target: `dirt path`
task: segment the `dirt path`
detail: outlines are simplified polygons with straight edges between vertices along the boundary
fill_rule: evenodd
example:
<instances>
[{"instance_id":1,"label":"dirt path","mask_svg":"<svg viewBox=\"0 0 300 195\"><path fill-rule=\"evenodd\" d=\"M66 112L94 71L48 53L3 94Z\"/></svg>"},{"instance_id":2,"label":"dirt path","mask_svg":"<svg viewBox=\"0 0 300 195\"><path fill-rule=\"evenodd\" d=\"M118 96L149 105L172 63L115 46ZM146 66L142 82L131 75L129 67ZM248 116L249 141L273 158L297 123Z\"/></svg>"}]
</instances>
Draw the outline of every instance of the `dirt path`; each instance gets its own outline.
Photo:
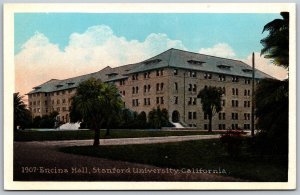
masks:
<instances>
[{"instance_id":1,"label":"dirt path","mask_svg":"<svg viewBox=\"0 0 300 195\"><path fill-rule=\"evenodd\" d=\"M142 164L119 161L115 161L107 159L84 156L63 153L58 150L61 147L91 143L87 139L86 142L80 142L76 144L74 141L70 141L48 142L14 142L14 180L19 181L219 181L233 182L241 180L221 175L202 173L206 170L196 170L192 173L186 173L187 170L177 170L166 168L161 168ZM120 144L124 144L124 142L119 142Z\"/></svg>"},{"instance_id":2,"label":"dirt path","mask_svg":"<svg viewBox=\"0 0 300 195\"><path fill-rule=\"evenodd\" d=\"M100 139L100 145L120 145L139 144L146 144L163 143L174 142L187 141L196 140L211 139L215 139L220 137L220 135L190 135L186 136L175 136L155 137L150 137L132 138L128 138L108 139ZM92 145L93 141L94 140L65 140L61 141L37 141L31 142L39 145L54 146L77 146Z\"/></svg>"}]
</instances>

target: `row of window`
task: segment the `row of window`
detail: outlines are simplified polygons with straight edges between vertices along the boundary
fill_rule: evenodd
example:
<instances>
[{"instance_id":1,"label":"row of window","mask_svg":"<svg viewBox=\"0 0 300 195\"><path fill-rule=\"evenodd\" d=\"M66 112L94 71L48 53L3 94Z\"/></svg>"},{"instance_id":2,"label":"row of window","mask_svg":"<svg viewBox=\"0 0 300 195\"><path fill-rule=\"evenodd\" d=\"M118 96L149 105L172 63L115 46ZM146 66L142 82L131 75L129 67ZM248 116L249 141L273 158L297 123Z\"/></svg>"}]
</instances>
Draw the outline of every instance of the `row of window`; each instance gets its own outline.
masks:
<instances>
[{"instance_id":1,"label":"row of window","mask_svg":"<svg viewBox=\"0 0 300 195\"><path fill-rule=\"evenodd\" d=\"M218 130L226 130L226 124L218 124ZM240 128L238 124L231 124L231 129L234 130L239 130ZM242 129L246 130L249 130L250 128L250 124L244 124L244 128ZM208 130L208 124L204 124L204 126L203 124L204 130ZM197 125L195 124L189 124L189 127L197 127Z\"/></svg>"},{"instance_id":2,"label":"row of window","mask_svg":"<svg viewBox=\"0 0 300 195\"><path fill-rule=\"evenodd\" d=\"M156 72L156 76L163 76L164 72L164 70L162 69L157 69ZM212 79L213 77L212 73L204 73L204 79ZM189 71L188 73L189 77L197 77L197 72L195 71ZM144 72L144 79L149 79L151 74L151 71L147 71L149 72ZM226 81L226 76L222 74L219 74L219 81ZM239 82L239 77L237 76L231 76L232 83L233 82ZM132 75L132 80L138 80L138 78L139 74L137 73ZM251 83L251 79L246 78L244 81L245 81L245 84L249 84ZM174 69L173 72L173 73L175 76L178 75L178 69ZM122 80L121 82L120 80L120 85L124 85L125 83L126 82Z\"/></svg>"},{"instance_id":3,"label":"row of window","mask_svg":"<svg viewBox=\"0 0 300 195\"><path fill-rule=\"evenodd\" d=\"M68 109L67 107L57 107L55 110L58 112L62 111L70 111L71 109L71 107L69 107L69 110ZM33 113L41 113L41 108L35 108L31 111L33 111ZM46 107L45 112L48 113L48 108L47 109ZM54 108L50 109L53 111L54 111Z\"/></svg>"},{"instance_id":4,"label":"row of window","mask_svg":"<svg viewBox=\"0 0 300 195\"><path fill-rule=\"evenodd\" d=\"M29 98L34 97L38 97L42 96L42 94L46 97L49 96L53 96L62 94L63 95L67 93L68 91L68 93L72 93L74 89L70 89L68 90L59 91L55 92L47 93L41 93L29 94Z\"/></svg>"}]
</instances>

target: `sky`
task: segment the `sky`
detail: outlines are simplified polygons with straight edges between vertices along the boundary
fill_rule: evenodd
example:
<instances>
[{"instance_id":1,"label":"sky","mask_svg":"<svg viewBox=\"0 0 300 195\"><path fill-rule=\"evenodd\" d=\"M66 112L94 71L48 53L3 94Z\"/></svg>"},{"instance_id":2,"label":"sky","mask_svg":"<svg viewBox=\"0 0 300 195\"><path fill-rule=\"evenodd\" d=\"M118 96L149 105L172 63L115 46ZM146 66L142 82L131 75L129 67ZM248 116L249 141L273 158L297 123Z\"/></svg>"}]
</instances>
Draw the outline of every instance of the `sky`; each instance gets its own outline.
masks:
<instances>
[{"instance_id":1,"label":"sky","mask_svg":"<svg viewBox=\"0 0 300 195\"><path fill-rule=\"evenodd\" d=\"M181 14L141 14L125 13L121 14L109 13L98 14L94 13L16 13L14 19L14 38L15 68L15 91L24 94L28 92L35 86L54 78L62 79L98 71L107 66L114 67L145 60L170 48L174 48L211 55L241 60L251 65L251 53L255 53L257 68L279 79L287 78L286 70L275 66L267 59L260 55L261 45L260 40L268 35L262 32L263 26L267 23L277 18L281 18L280 14L220 14L207 14L203 13Z\"/></svg>"}]
</instances>

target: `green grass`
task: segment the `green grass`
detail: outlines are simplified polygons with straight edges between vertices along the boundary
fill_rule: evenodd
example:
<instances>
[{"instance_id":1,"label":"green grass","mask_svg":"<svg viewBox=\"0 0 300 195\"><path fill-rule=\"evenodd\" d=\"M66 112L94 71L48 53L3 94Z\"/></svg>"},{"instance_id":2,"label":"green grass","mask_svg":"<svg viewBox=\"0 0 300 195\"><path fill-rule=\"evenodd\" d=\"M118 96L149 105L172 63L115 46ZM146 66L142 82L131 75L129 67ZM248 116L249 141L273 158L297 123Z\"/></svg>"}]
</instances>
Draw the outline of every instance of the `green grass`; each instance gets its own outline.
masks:
<instances>
[{"instance_id":1,"label":"green grass","mask_svg":"<svg viewBox=\"0 0 300 195\"><path fill-rule=\"evenodd\" d=\"M209 170L210 169L225 169L227 176L231 176L251 181L277 182L280 181L282 182L287 181L287 165L286 158L281 156L258 156L248 153L244 147L242 154L239 159L234 159L227 154L226 149L219 139L213 139L211 140L203 140L161 144L135 145L109 146L101 146L97 147L89 146L81 146L61 148L60 150L64 152L77 154L123 161L134 162L170 168L201 168Z\"/></svg>"},{"instance_id":2,"label":"green grass","mask_svg":"<svg viewBox=\"0 0 300 195\"><path fill-rule=\"evenodd\" d=\"M94 132L90 130L63 131L41 131L32 130L28 131L20 131L14 132L14 141L43 141L50 140L48 141L55 140L77 140L94 139ZM150 131L144 130L146 131L136 130L111 130L110 136L105 136L105 131L101 129L100 138L110 139L111 138L126 138L149 137L154 137L173 136L196 135L201 135L218 134L214 132L210 133L201 131L197 132L198 131L158 131L160 130L154 131Z\"/></svg>"}]
</instances>

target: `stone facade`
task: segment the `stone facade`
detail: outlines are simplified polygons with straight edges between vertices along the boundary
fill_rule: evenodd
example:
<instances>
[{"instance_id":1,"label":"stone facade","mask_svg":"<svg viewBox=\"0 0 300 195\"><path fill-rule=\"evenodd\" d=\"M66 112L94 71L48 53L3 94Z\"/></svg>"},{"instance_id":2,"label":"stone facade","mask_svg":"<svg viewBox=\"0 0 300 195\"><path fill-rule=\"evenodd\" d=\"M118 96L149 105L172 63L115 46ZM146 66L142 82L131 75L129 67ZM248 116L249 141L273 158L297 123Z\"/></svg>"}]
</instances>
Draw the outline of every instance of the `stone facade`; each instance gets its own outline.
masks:
<instances>
[{"instance_id":1,"label":"stone facade","mask_svg":"<svg viewBox=\"0 0 300 195\"><path fill-rule=\"evenodd\" d=\"M155 57L149 60L133 65L127 65L116 68L112 68L108 67L98 72L88 75L83 79L79 77L62 80L51 80L37 87L28 94L29 100L29 108L32 112L34 116L41 116L49 113L55 110L59 112L59 119L63 122L69 122L69 112L71 104L71 98L76 94L76 86L83 80L93 77L99 78L105 82L112 82L117 86L124 100L126 107L139 113L143 111L147 114L154 108L158 107L167 109L169 113L169 119L173 122L179 122L185 126L194 127L198 129L208 129L208 120L202 111L200 99L197 98L198 92L206 86L215 86L221 88L224 92L222 99L222 111L213 117L213 129L251 129L251 94L252 96L251 74L240 74L236 71L220 71L200 70L195 67L195 62L205 63L202 61L193 61L193 66L187 66L183 68L179 66L172 65L159 66L164 60L164 56L171 49ZM227 62L225 68L237 66L241 66L242 70L250 71L249 66L241 64L231 64ZM269 76L257 71L259 76L255 78L257 81L261 78ZM188 60L190 57L177 50L176 58L180 54ZM74 86L58 89L66 84L74 83ZM148 68L148 62L151 62L151 68ZM220 58L214 57L214 59L220 60ZM198 66L202 68L202 63ZM209 56L207 59L213 58ZM222 67L217 64L216 66Z\"/></svg>"}]
</instances>

